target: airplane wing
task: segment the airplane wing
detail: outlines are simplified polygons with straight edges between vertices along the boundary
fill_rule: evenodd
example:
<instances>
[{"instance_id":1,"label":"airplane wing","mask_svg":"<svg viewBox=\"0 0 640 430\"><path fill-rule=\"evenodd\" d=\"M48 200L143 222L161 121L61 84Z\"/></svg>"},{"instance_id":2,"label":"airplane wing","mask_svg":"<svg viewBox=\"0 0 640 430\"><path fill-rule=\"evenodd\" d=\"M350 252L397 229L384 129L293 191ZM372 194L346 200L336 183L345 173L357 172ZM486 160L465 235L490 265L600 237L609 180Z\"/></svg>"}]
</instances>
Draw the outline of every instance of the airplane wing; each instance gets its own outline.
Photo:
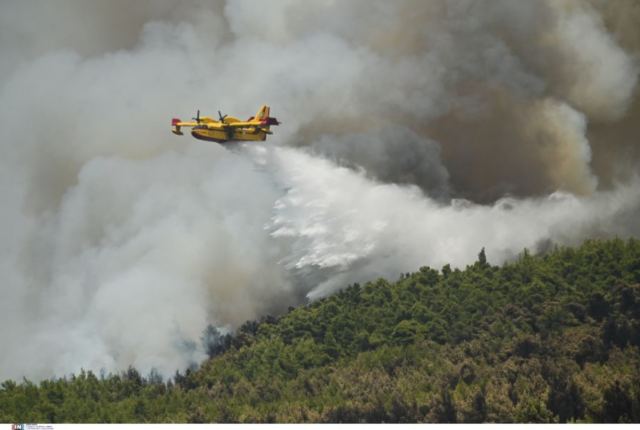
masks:
<instances>
[{"instance_id":1,"label":"airplane wing","mask_svg":"<svg viewBox=\"0 0 640 430\"><path fill-rule=\"evenodd\" d=\"M182 134L180 130L182 126L183 127L191 127L202 126L206 127L210 129L217 129L222 130L223 128L219 122L214 120L209 117L199 117L199 112L197 121L183 121L178 118L173 118L171 123L172 127L172 131L176 134Z\"/></svg>"},{"instance_id":2,"label":"airplane wing","mask_svg":"<svg viewBox=\"0 0 640 430\"><path fill-rule=\"evenodd\" d=\"M199 124L196 122L184 122L182 121L178 118L173 118L171 123L172 127L172 132L175 134L180 135L184 134L181 131L181 127L193 127Z\"/></svg>"},{"instance_id":3,"label":"airplane wing","mask_svg":"<svg viewBox=\"0 0 640 430\"><path fill-rule=\"evenodd\" d=\"M236 121L238 122L226 123L225 122L224 126L220 125L220 128L236 128L255 127L259 127L264 124L262 124L258 121L253 121L249 122L245 121Z\"/></svg>"},{"instance_id":4,"label":"airplane wing","mask_svg":"<svg viewBox=\"0 0 640 430\"><path fill-rule=\"evenodd\" d=\"M236 121L225 123L223 127L228 128L234 128L255 127L260 128L267 127L273 125L280 125L280 122L275 118L269 117L258 119L251 119L247 121Z\"/></svg>"},{"instance_id":5,"label":"airplane wing","mask_svg":"<svg viewBox=\"0 0 640 430\"><path fill-rule=\"evenodd\" d=\"M172 126L187 127L193 127L197 125L199 124L197 122L189 121L188 122L184 121L172 121Z\"/></svg>"}]
</instances>

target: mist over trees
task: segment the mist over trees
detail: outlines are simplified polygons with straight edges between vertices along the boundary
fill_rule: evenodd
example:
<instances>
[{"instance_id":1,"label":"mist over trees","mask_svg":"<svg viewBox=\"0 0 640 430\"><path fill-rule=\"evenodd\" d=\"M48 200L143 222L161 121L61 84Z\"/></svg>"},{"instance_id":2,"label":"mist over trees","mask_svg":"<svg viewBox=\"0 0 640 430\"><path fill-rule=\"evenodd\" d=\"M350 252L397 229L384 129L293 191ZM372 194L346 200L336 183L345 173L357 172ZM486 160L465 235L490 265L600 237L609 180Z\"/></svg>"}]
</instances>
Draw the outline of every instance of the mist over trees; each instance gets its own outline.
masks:
<instances>
[{"instance_id":1,"label":"mist over trees","mask_svg":"<svg viewBox=\"0 0 640 430\"><path fill-rule=\"evenodd\" d=\"M91 371L39 383L4 381L0 389L0 422L464 422L640 422L640 240L588 241L578 248L557 248L537 257L526 251L517 260L497 268L482 249L476 262L463 270L420 268L418 272L403 274L395 283L381 278L363 285L353 284L331 297L296 308L283 315L244 323L232 336L209 326L201 337L210 358L198 368L177 372L165 381L157 372L143 377L134 367L120 374L96 375Z\"/></svg>"}]
</instances>

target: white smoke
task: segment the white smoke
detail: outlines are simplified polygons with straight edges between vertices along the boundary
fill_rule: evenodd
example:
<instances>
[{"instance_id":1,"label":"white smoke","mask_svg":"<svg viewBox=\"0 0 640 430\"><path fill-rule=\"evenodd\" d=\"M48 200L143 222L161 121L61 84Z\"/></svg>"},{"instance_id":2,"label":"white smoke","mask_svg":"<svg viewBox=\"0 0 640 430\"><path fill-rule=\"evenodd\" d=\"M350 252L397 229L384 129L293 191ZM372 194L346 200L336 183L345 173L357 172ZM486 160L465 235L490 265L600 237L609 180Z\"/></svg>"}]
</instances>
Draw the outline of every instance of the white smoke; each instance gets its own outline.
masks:
<instances>
[{"instance_id":1,"label":"white smoke","mask_svg":"<svg viewBox=\"0 0 640 430\"><path fill-rule=\"evenodd\" d=\"M491 262L504 262L526 248L534 251L548 239L565 244L575 244L582 238L592 235L608 237L640 233L640 225L624 218L640 207L639 179L635 179L627 185L618 187L615 191L597 193L585 199L567 193L557 192L546 197L523 199L503 198L491 205L479 205L463 200L454 200L448 205L426 198L419 188L371 182L362 174L297 151L282 148L276 150L274 163L290 185L286 194L276 202L274 215L270 225L273 237L290 239L292 252L283 261L287 268L303 269L312 266L336 269L334 273L309 293L310 297L324 296L356 279L368 279L411 271L426 263L438 269L447 263L459 268L474 261L480 249L485 246Z\"/></svg>"},{"instance_id":2,"label":"white smoke","mask_svg":"<svg viewBox=\"0 0 640 430\"><path fill-rule=\"evenodd\" d=\"M245 321L333 292L347 284L448 263L460 267L472 262L483 246L493 264L506 261L526 247L533 249L548 241L572 245L587 237L639 235L640 182L633 174L639 163L627 139L636 132L637 51L627 42L632 26L608 22L602 5L581 2L435 1L270 2L266 7L253 1L215 2L110 2L108 6L69 2L4 2L0 16L0 148L0 197L4 205L0 215L0 326L0 378L47 377L87 369L115 371L133 365L146 372L154 367L166 375L205 358L199 335L209 323L230 331ZM169 118L196 111L249 116L264 102L283 123L266 144L242 145L232 149L169 134ZM589 135L591 121L619 139L597 143L608 150L606 159L595 159ZM599 173L592 168L593 161L607 162Z\"/></svg>"}]
</instances>

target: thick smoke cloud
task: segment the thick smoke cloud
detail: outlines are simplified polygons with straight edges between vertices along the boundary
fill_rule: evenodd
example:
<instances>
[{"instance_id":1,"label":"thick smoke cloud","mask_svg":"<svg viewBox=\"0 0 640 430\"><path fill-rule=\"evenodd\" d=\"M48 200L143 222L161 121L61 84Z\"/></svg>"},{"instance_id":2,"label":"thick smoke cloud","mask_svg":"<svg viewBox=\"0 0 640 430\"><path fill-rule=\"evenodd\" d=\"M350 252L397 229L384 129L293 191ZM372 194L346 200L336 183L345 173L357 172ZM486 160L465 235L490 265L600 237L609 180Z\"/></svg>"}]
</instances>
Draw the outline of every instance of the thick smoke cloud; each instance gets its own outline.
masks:
<instances>
[{"instance_id":1,"label":"thick smoke cloud","mask_svg":"<svg viewBox=\"0 0 640 430\"><path fill-rule=\"evenodd\" d=\"M588 237L639 236L640 182L636 175L639 163L640 101L637 90L640 50L640 13L634 1L573 0L528 2L468 0L446 1L273 1L266 8L254 1L212 2L139 1L93 4L74 0L50 2L3 2L0 17L0 197L4 205L0 215L0 326L0 378L47 377L87 369L114 371L133 365L145 371L156 368L166 375L204 359L200 337L207 324L231 331L241 323L332 292L346 284L449 263L461 267L472 262L483 246L493 264L510 260L525 247L535 250L550 243L575 244ZM264 102L283 123L267 143L226 148L169 134L168 121L174 115L188 116L198 108L249 117Z\"/></svg>"},{"instance_id":2,"label":"thick smoke cloud","mask_svg":"<svg viewBox=\"0 0 640 430\"><path fill-rule=\"evenodd\" d=\"M384 128L378 129L374 132L337 135L328 133L319 137L312 145L317 151L334 159L356 168L361 167L365 173L372 172L374 178L386 182L392 182L418 185L429 194L437 198L446 198L449 194L449 173L442 163L439 145L405 127L392 124L387 124Z\"/></svg>"}]
</instances>

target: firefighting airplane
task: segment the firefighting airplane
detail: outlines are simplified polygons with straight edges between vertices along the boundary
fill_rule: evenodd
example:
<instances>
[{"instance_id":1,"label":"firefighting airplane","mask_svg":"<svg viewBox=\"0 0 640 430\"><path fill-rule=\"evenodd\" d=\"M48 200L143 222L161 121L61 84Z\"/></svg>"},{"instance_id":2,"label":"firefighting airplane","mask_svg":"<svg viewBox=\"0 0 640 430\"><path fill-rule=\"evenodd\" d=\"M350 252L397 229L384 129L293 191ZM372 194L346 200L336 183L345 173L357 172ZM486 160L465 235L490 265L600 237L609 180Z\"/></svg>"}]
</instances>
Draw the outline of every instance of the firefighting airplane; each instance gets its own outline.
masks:
<instances>
[{"instance_id":1,"label":"firefighting airplane","mask_svg":"<svg viewBox=\"0 0 640 430\"><path fill-rule=\"evenodd\" d=\"M269 127L281 124L276 118L270 117L270 107L263 104L256 114L245 121L242 121L237 118L226 115L224 115L218 110L219 120L215 120L210 117L205 116L201 117L199 109L195 118L190 122L183 122L178 118L172 118L172 132L177 135L183 135L181 127L192 127L191 133L193 137L197 139L222 143L236 141L265 141L267 135L273 134Z\"/></svg>"}]
</instances>

